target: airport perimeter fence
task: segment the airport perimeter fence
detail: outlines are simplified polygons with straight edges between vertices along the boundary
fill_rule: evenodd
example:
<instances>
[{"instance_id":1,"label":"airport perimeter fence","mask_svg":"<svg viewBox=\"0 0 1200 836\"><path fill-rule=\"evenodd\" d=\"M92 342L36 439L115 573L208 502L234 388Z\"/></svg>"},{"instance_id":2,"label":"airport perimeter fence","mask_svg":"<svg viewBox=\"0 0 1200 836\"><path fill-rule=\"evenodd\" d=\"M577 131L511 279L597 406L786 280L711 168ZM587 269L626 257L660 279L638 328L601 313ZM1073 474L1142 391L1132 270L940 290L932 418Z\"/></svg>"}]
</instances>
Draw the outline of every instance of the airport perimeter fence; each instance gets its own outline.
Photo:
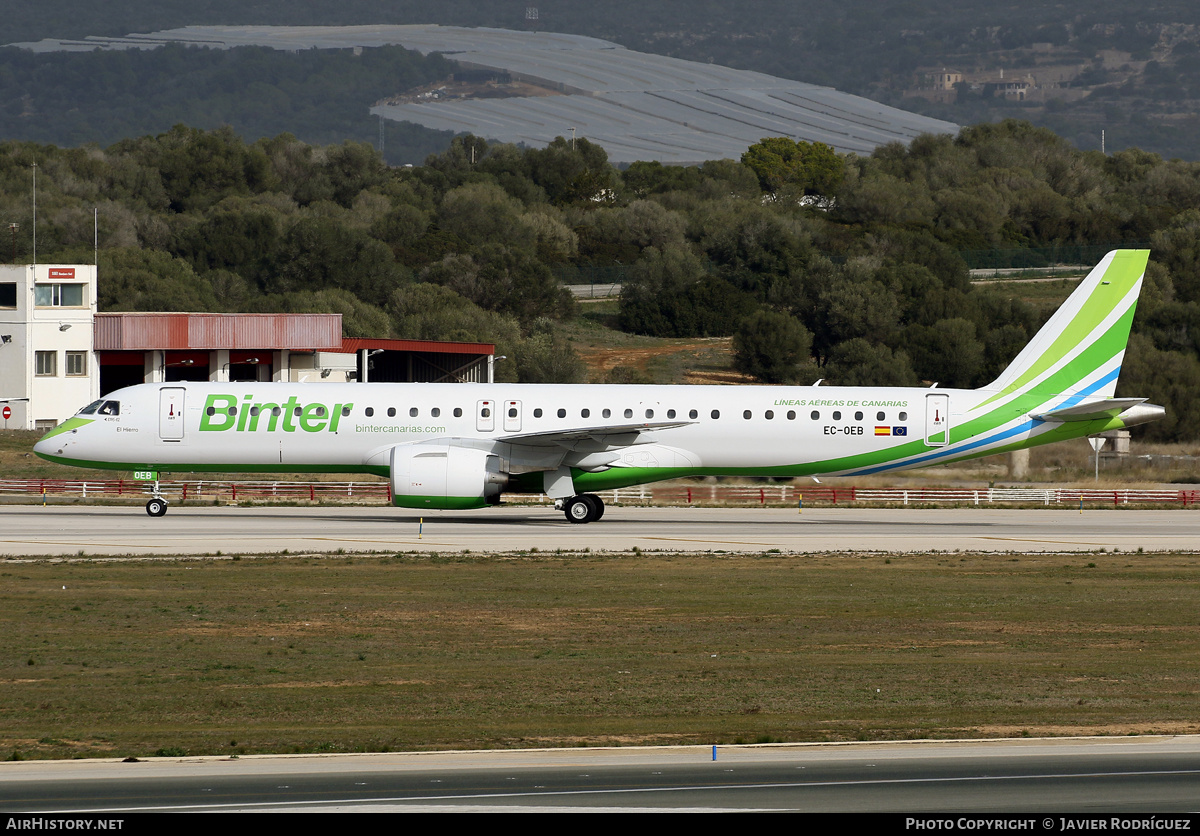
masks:
<instances>
[{"instance_id":1,"label":"airport perimeter fence","mask_svg":"<svg viewBox=\"0 0 1200 836\"><path fill-rule=\"evenodd\" d=\"M980 505L1002 503L1033 505L1106 505L1177 504L1187 508L1200 503L1200 489L1082 489L1078 488L888 489L825 486L702 484L669 482L598 492L607 503L633 505L705 505L838 506L860 504L921 505L939 504ZM186 480L159 482L160 494L172 502L269 502L347 504L391 504L390 484L385 481L339 482ZM153 482L130 480L31 480L0 480L0 498L11 497L141 500L151 495ZM553 501L541 494L505 494L506 504L547 504Z\"/></svg>"},{"instance_id":2,"label":"airport perimeter fence","mask_svg":"<svg viewBox=\"0 0 1200 836\"><path fill-rule=\"evenodd\" d=\"M1090 268L1099 262L1108 252L1118 249L1147 249L1151 246L1145 242L1121 242L1089 245L1062 245L1047 247L1012 248L977 250L963 250L958 253L972 270L1005 270L1040 269L1058 266L1072 265Z\"/></svg>"}]
</instances>

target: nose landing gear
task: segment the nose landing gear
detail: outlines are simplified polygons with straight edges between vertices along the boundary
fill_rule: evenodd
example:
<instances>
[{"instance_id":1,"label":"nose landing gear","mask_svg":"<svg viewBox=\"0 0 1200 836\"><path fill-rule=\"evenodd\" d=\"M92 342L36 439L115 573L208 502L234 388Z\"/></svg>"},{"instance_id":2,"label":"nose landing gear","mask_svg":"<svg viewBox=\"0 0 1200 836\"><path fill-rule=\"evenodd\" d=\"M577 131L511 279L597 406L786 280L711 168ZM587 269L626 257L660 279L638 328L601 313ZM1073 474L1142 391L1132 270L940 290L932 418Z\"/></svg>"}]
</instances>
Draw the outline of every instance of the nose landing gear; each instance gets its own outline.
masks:
<instances>
[{"instance_id":1,"label":"nose landing gear","mask_svg":"<svg viewBox=\"0 0 1200 836\"><path fill-rule=\"evenodd\" d=\"M168 505L167 501L160 495L159 482L155 480L152 493L152 497L146 504L146 511L149 516L154 517L161 517L165 515L167 511Z\"/></svg>"}]
</instances>

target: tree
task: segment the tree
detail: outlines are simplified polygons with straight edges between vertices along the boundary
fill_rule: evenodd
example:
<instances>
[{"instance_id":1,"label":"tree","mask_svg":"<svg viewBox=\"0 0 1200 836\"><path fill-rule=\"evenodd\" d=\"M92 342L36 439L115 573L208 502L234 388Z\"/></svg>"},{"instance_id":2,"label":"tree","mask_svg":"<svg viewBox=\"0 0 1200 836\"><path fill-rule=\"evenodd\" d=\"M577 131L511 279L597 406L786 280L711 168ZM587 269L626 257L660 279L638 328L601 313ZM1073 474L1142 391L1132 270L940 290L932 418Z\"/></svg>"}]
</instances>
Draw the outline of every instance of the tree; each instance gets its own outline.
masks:
<instances>
[{"instance_id":1,"label":"tree","mask_svg":"<svg viewBox=\"0 0 1200 836\"><path fill-rule=\"evenodd\" d=\"M98 308L103 311L208 311L214 308L214 300L208 284L197 277L188 262L161 252L130 248L106 250L102 253L98 271Z\"/></svg>"},{"instance_id":2,"label":"tree","mask_svg":"<svg viewBox=\"0 0 1200 836\"><path fill-rule=\"evenodd\" d=\"M744 319L733 338L734 364L736 369L765 383L783 383L796 381L802 366L808 358L812 337L800 321L788 315L766 309L760 309Z\"/></svg>"},{"instance_id":3,"label":"tree","mask_svg":"<svg viewBox=\"0 0 1200 836\"><path fill-rule=\"evenodd\" d=\"M886 346L878 345L861 338L856 338L837 345L831 352L823 372L833 384L844 386L915 386L919 381L912 368L910 359L904 351L894 351Z\"/></svg>"},{"instance_id":4,"label":"tree","mask_svg":"<svg viewBox=\"0 0 1200 836\"><path fill-rule=\"evenodd\" d=\"M519 383L583 383L586 377L586 368L578 355L567 341L559 335L547 331L532 335L521 343L516 359Z\"/></svg>"},{"instance_id":5,"label":"tree","mask_svg":"<svg viewBox=\"0 0 1200 836\"><path fill-rule=\"evenodd\" d=\"M830 146L820 142L795 141L785 137L764 138L743 153L740 161L756 173L763 191L777 194L786 191L801 195L816 195L831 198L845 176L845 162Z\"/></svg>"}]
</instances>

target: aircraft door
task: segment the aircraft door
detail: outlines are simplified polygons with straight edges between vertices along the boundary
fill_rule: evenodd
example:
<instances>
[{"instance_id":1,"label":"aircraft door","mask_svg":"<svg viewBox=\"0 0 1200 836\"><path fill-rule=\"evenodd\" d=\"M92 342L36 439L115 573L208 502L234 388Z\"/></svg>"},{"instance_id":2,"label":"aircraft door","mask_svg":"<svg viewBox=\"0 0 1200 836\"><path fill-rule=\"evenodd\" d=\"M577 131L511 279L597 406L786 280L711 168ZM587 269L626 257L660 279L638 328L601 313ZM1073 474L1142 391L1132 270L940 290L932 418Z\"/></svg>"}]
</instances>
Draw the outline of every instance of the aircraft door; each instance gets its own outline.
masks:
<instances>
[{"instance_id":1,"label":"aircraft door","mask_svg":"<svg viewBox=\"0 0 1200 836\"><path fill-rule=\"evenodd\" d=\"M477 402L477 431L482 432L492 432L495 428L495 414L496 402L488 400L482 400Z\"/></svg>"},{"instance_id":2,"label":"aircraft door","mask_svg":"<svg viewBox=\"0 0 1200 836\"><path fill-rule=\"evenodd\" d=\"M183 441L185 431L184 420L185 388L179 387L168 387L160 389L160 403L159 426L160 439L166 441Z\"/></svg>"},{"instance_id":3,"label":"aircraft door","mask_svg":"<svg viewBox=\"0 0 1200 836\"><path fill-rule=\"evenodd\" d=\"M521 432L521 401L510 400L504 402L503 428L505 432Z\"/></svg>"},{"instance_id":4,"label":"aircraft door","mask_svg":"<svg viewBox=\"0 0 1200 836\"><path fill-rule=\"evenodd\" d=\"M944 393L927 394L925 428L925 442L928 447L942 447L948 445L950 428L949 405L949 395Z\"/></svg>"}]
</instances>

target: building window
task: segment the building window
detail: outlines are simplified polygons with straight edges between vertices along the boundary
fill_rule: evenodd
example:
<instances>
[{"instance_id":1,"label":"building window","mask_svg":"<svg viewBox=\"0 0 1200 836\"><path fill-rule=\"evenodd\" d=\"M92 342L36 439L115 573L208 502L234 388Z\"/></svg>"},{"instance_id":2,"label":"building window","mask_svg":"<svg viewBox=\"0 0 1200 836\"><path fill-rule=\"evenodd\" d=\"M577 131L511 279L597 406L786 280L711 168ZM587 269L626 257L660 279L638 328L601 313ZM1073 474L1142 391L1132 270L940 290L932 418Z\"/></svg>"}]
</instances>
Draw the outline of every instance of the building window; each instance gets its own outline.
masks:
<instances>
[{"instance_id":1,"label":"building window","mask_svg":"<svg viewBox=\"0 0 1200 836\"><path fill-rule=\"evenodd\" d=\"M57 354L53 351L37 351L35 354L35 374L38 376L56 376L57 372Z\"/></svg>"},{"instance_id":2,"label":"building window","mask_svg":"<svg viewBox=\"0 0 1200 836\"><path fill-rule=\"evenodd\" d=\"M37 283L35 287L35 305L39 307L84 307L84 284L45 284Z\"/></svg>"},{"instance_id":3,"label":"building window","mask_svg":"<svg viewBox=\"0 0 1200 836\"><path fill-rule=\"evenodd\" d=\"M68 351L66 354L66 376L87 376L87 352L75 351Z\"/></svg>"},{"instance_id":4,"label":"building window","mask_svg":"<svg viewBox=\"0 0 1200 836\"><path fill-rule=\"evenodd\" d=\"M17 304L17 299L16 284L10 282L0 283L0 308L16 308Z\"/></svg>"}]
</instances>

